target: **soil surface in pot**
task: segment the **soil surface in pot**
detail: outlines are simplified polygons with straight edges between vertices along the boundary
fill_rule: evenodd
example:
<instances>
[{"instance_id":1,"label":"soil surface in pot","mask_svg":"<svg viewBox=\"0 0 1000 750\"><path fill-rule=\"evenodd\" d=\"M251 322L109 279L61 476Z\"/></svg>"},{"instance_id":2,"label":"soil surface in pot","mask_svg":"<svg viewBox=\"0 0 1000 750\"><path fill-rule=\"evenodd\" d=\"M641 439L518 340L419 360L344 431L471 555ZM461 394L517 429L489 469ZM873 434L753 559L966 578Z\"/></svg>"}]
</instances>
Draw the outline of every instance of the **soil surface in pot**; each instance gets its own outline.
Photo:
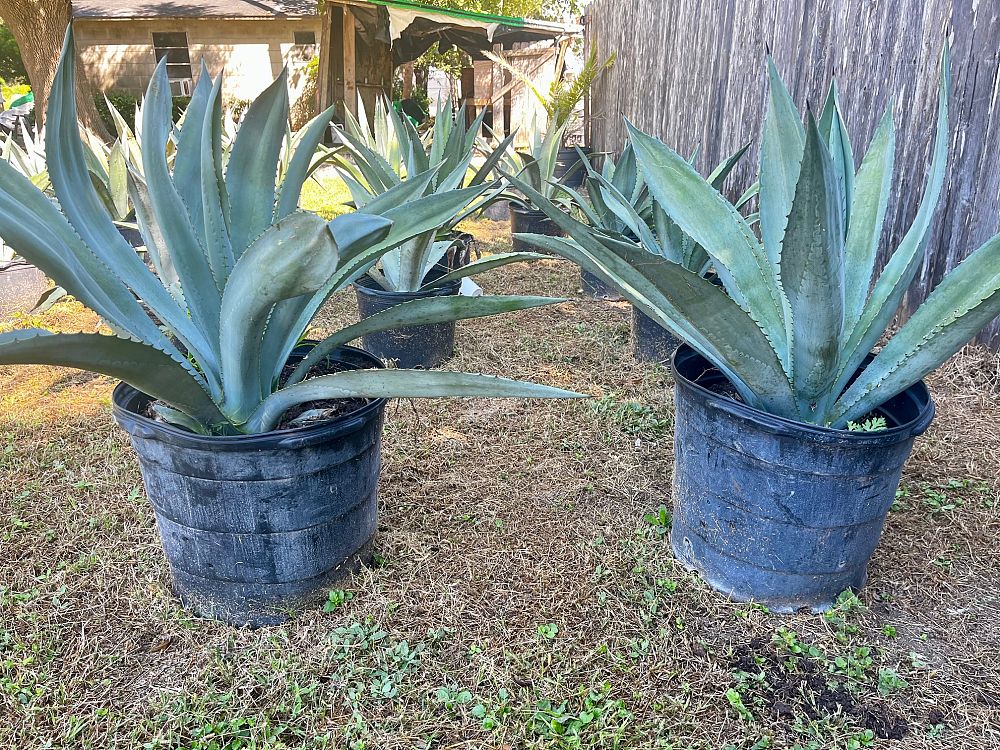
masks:
<instances>
[{"instance_id":1,"label":"soil surface in pot","mask_svg":"<svg viewBox=\"0 0 1000 750\"><path fill-rule=\"evenodd\" d=\"M328 422L361 409L372 400L364 398L331 399L307 402L292 407L286 411L275 431L294 429ZM309 377L318 377L354 369L341 362L327 360L314 366L309 373ZM167 422L155 412L154 407L157 402L148 402L141 415L160 422ZM281 375L281 382L284 383L294 370L294 365L286 364ZM322 412L299 422L295 422L300 416L311 411Z\"/></svg>"}]
</instances>

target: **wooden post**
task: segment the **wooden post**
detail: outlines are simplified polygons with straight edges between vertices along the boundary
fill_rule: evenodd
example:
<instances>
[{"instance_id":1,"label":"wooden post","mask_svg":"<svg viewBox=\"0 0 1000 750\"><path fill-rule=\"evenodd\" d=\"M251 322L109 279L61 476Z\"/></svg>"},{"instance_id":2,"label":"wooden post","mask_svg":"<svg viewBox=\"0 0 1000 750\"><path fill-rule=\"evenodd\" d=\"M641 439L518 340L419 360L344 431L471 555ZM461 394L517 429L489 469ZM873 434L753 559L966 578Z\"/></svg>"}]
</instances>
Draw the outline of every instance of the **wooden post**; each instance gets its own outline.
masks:
<instances>
[{"instance_id":1,"label":"wooden post","mask_svg":"<svg viewBox=\"0 0 1000 750\"><path fill-rule=\"evenodd\" d=\"M335 97L333 92L335 76L332 33L332 26L333 22L332 15L333 9L331 4L325 4L321 20L320 43L320 57L317 81L318 99L318 111L323 111L334 103Z\"/></svg>"},{"instance_id":2,"label":"wooden post","mask_svg":"<svg viewBox=\"0 0 1000 750\"><path fill-rule=\"evenodd\" d=\"M345 106L356 118L358 115L356 68L356 34L355 21L352 11L347 7L343 7L343 62L344 98Z\"/></svg>"},{"instance_id":3,"label":"wooden post","mask_svg":"<svg viewBox=\"0 0 1000 750\"><path fill-rule=\"evenodd\" d=\"M492 64L491 69L491 88L489 94L491 100L492 116L492 128L495 134L501 139L506 135L508 127L505 118L505 108L502 96L498 104L496 100L496 92L502 88L504 81L504 75L506 71L497 64ZM493 50L494 54L499 54L503 51L501 45L494 45Z\"/></svg>"},{"instance_id":4,"label":"wooden post","mask_svg":"<svg viewBox=\"0 0 1000 750\"><path fill-rule=\"evenodd\" d=\"M412 97L414 85L414 62L404 63L402 67L402 99L408 99Z\"/></svg>"}]
</instances>

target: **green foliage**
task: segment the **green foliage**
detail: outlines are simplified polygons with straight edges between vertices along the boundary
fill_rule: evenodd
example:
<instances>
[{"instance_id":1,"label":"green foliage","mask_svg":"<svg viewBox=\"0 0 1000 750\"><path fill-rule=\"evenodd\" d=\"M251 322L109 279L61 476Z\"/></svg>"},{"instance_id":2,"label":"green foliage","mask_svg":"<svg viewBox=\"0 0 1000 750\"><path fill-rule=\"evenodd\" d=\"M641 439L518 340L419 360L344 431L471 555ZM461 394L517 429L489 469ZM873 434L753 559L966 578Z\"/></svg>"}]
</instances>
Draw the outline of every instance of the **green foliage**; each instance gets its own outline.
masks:
<instances>
[{"instance_id":1,"label":"green foliage","mask_svg":"<svg viewBox=\"0 0 1000 750\"><path fill-rule=\"evenodd\" d=\"M583 3L579 0L424 0L424 4L438 7L516 17L561 21L567 15L574 17L581 14Z\"/></svg>"},{"instance_id":2,"label":"green foliage","mask_svg":"<svg viewBox=\"0 0 1000 750\"><path fill-rule=\"evenodd\" d=\"M633 240L609 236L566 215L527 180L514 178L510 181L573 239L527 235L522 238L570 259L616 286L627 300L696 349L724 373L746 404L785 418L839 429L866 415L940 365L1000 313L1000 235L986 242L946 277L866 367L853 379L889 325L922 261L933 211L943 185L949 133L948 124L949 66L947 52L943 55L937 124L928 181L913 224L877 279L874 267L889 196L895 134L889 108L857 172L834 85L818 121L810 114L804 128L784 85L770 64L771 92L762 141L757 215L744 215L672 149L629 125L631 144L652 198L681 231L703 248L725 289L720 289L663 253L663 262L650 262L648 250Z\"/></svg>"},{"instance_id":3,"label":"green foliage","mask_svg":"<svg viewBox=\"0 0 1000 750\"><path fill-rule=\"evenodd\" d=\"M108 132L113 133L119 132L117 117L111 112L112 108L117 111L132 130L135 130L136 110L141 98L129 92L117 91L112 91L104 94L99 94L94 97L94 102L98 113ZM188 107L192 97L176 96L172 98L172 120L177 123Z\"/></svg>"},{"instance_id":4,"label":"green foliage","mask_svg":"<svg viewBox=\"0 0 1000 750\"><path fill-rule=\"evenodd\" d=\"M120 235L94 185L76 114L74 35L70 29L50 97L46 137L48 168L58 206L14 168L0 160L0 233L15 250L102 317L115 335L55 334L34 328L0 335L0 364L49 364L90 370L122 379L153 398L160 418L194 432L220 434L260 433L276 428L285 410L301 403L337 398L466 395L568 397L576 394L515 381L468 374L378 370L340 372L290 384L280 381L286 362L317 311L331 294L347 286L389 250L442 224L473 197L469 191L451 190L413 201L407 185L400 185L354 213L329 221L297 209L302 186L313 167L315 151L333 114L330 108L288 140L288 91L283 74L250 106L229 147L223 148L222 78L213 82L205 67L179 127L174 124L165 61L161 61L148 87L141 114L142 148L130 141L120 121L120 150L127 162L129 188L139 226L156 272L152 273ZM484 308L510 310L538 306L538 298L482 297L469 309L465 300L452 300L451 320L482 315ZM353 336L399 326L399 315L421 311L424 299L378 314L352 329ZM307 358L298 375L300 381L322 357Z\"/></svg>"},{"instance_id":5,"label":"green foliage","mask_svg":"<svg viewBox=\"0 0 1000 750\"><path fill-rule=\"evenodd\" d=\"M12 83L17 82L26 84L28 76L22 58L19 46L9 26L0 21L0 79ZM6 91L3 98L7 101Z\"/></svg>"},{"instance_id":6,"label":"green foliage","mask_svg":"<svg viewBox=\"0 0 1000 750\"><path fill-rule=\"evenodd\" d=\"M588 405L592 413L615 425L627 435L653 440L663 437L672 426L672 418L654 408L634 401L622 401L610 394L591 400Z\"/></svg>"},{"instance_id":7,"label":"green foliage","mask_svg":"<svg viewBox=\"0 0 1000 750\"><path fill-rule=\"evenodd\" d=\"M558 126L570 120L577 106L583 99L601 73L615 64L618 55L614 52L602 63L598 61L596 50L592 50L580 72L571 79L561 79L553 82L547 99L546 108L551 120Z\"/></svg>"},{"instance_id":8,"label":"green foliage","mask_svg":"<svg viewBox=\"0 0 1000 750\"><path fill-rule=\"evenodd\" d=\"M139 102L139 97L129 92L112 91L105 94L99 94L94 96L95 107L104 125L109 133L114 133L118 130L115 119L111 112L111 108L116 109L131 129L135 130L135 118L136 108Z\"/></svg>"},{"instance_id":9,"label":"green foliage","mask_svg":"<svg viewBox=\"0 0 1000 750\"><path fill-rule=\"evenodd\" d=\"M876 432L885 430L887 427L886 419L881 416L867 417L861 423L848 421L847 426L847 430L855 432Z\"/></svg>"},{"instance_id":10,"label":"green foliage","mask_svg":"<svg viewBox=\"0 0 1000 750\"><path fill-rule=\"evenodd\" d=\"M665 505L661 504L655 513L646 513L643 517L645 522L655 530L658 535L662 536L669 532L672 525L672 515Z\"/></svg>"},{"instance_id":11,"label":"green foliage","mask_svg":"<svg viewBox=\"0 0 1000 750\"><path fill-rule=\"evenodd\" d=\"M559 632L557 624L552 623L548 623L537 626L537 632L539 636L546 640L551 640L555 639Z\"/></svg>"},{"instance_id":12,"label":"green foliage","mask_svg":"<svg viewBox=\"0 0 1000 750\"><path fill-rule=\"evenodd\" d=\"M329 592L327 600L324 604L323 611L327 613L332 613L354 598L354 593L340 589L336 589Z\"/></svg>"}]
</instances>

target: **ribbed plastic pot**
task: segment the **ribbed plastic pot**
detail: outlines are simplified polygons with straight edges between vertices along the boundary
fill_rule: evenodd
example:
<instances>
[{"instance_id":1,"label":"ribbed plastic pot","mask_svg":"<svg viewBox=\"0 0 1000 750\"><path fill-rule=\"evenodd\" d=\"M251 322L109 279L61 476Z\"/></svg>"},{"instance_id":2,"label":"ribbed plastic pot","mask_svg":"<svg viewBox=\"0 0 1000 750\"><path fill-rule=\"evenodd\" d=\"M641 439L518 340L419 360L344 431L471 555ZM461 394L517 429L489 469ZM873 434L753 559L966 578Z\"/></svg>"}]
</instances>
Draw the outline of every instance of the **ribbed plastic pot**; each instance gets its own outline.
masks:
<instances>
[{"instance_id":1,"label":"ribbed plastic pot","mask_svg":"<svg viewBox=\"0 0 1000 750\"><path fill-rule=\"evenodd\" d=\"M558 151L556 163L553 173L553 178L569 187L574 188L582 186L586 172L579 155L575 148L563 148ZM580 147L589 160L593 150L588 147ZM569 176L565 177L575 166L576 168Z\"/></svg>"},{"instance_id":2,"label":"ribbed plastic pot","mask_svg":"<svg viewBox=\"0 0 1000 750\"><path fill-rule=\"evenodd\" d=\"M666 364L670 362L675 350L683 343L668 330L662 327L655 321L637 308L632 306L632 349L634 357L640 361Z\"/></svg>"},{"instance_id":3,"label":"ribbed plastic pot","mask_svg":"<svg viewBox=\"0 0 1000 750\"><path fill-rule=\"evenodd\" d=\"M541 211L527 209L511 201L510 209L511 234L522 233L528 233L552 236L562 236L561 230ZM527 252L546 253L546 251L514 237L512 241L514 252Z\"/></svg>"},{"instance_id":4,"label":"ribbed plastic pot","mask_svg":"<svg viewBox=\"0 0 1000 750\"><path fill-rule=\"evenodd\" d=\"M368 558L377 524L377 492L385 399L372 400L358 410L322 424L255 435L228 437L205 437L147 418L143 413L151 398L124 383L117 386L112 396L115 421L128 432L138 457L148 498L152 504L176 593L184 606L200 615L238 626L256 627L284 622L290 612L318 601L334 581L355 571ZM345 346L330 358L354 369L383 366L367 352ZM300 347L292 361L305 355Z\"/></svg>"},{"instance_id":5,"label":"ribbed plastic pot","mask_svg":"<svg viewBox=\"0 0 1000 750\"><path fill-rule=\"evenodd\" d=\"M728 384L723 374L687 345L680 346L673 358L676 409L675 434L674 510L670 541L677 558L688 568L699 572L713 588L738 601L755 600L778 612L829 610L843 590L860 590L867 581L867 565L877 545L905 463L916 437L929 428L935 409L926 385L919 382L877 409L889 427L879 432L854 432L824 428L773 416L717 393Z\"/></svg>"},{"instance_id":6,"label":"ribbed plastic pot","mask_svg":"<svg viewBox=\"0 0 1000 750\"><path fill-rule=\"evenodd\" d=\"M428 369L438 366L454 355L456 325L454 321L401 328L370 334L362 337L362 345L364 349L383 360L391 362L399 369L423 368ZM429 290L413 292L390 292L380 288L370 277L365 276L354 283L361 320L408 301L433 297L458 295L462 282L456 281Z\"/></svg>"},{"instance_id":7,"label":"ribbed plastic pot","mask_svg":"<svg viewBox=\"0 0 1000 750\"><path fill-rule=\"evenodd\" d=\"M8 263L0 264L0 320L5 319L17 313L26 313L32 309L49 286L48 280L43 272L36 267L20 260L16 260Z\"/></svg>"},{"instance_id":8,"label":"ribbed plastic pot","mask_svg":"<svg viewBox=\"0 0 1000 750\"><path fill-rule=\"evenodd\" d=\"M617 301L623 299L621 295L616 288L607 284L601 277L591 273L585 269L581 268L581 284L583 295L590 298L612 301Z\"/></svg>"}]
</instances>

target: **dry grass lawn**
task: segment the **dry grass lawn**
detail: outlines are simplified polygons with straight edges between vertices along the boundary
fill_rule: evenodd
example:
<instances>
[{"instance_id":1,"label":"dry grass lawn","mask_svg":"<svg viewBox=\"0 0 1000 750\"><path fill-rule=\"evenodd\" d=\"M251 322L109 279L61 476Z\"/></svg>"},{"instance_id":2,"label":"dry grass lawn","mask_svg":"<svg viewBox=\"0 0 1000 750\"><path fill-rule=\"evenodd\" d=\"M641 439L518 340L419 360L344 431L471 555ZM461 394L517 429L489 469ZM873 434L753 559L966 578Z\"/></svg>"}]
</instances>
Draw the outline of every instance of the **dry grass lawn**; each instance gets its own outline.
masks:
<instances>
[{"instance_id":1,"label":"dry grass lawn","mask_svg":"<svg viewBox=\"0 0 1000 750\"><path fill-rule=\"evenodd\" d=\"M1000 357L969 349L931 379L939 416L916 447L865 590L825 616L781 616L723 599L673 561L658 510L670 506L673 397L668 371L636 363L630 355L626 305L582 300L459 326L459 353L447 367L532 379L588 392L597 399L574 403L450 400L392 403L386 418L377 565L344 583L325 611L304 611L284 626L245 632L188 616L175 601L135 458L109 413L111 379L43 366L0 369L0 748L366 749L661 748L711 750L726 748L987 748L1000 743L1000 568L998 490ZM577 273L561 261L492 272L480 281L488 291L577 296ZM94 329L97 319L70 301L35 321L61 330ZM353 319L352 294L332 301L320 324ZM483 223L475 228L493 249L507 243L502 231Z\"/></svg>"}]
</instances>

